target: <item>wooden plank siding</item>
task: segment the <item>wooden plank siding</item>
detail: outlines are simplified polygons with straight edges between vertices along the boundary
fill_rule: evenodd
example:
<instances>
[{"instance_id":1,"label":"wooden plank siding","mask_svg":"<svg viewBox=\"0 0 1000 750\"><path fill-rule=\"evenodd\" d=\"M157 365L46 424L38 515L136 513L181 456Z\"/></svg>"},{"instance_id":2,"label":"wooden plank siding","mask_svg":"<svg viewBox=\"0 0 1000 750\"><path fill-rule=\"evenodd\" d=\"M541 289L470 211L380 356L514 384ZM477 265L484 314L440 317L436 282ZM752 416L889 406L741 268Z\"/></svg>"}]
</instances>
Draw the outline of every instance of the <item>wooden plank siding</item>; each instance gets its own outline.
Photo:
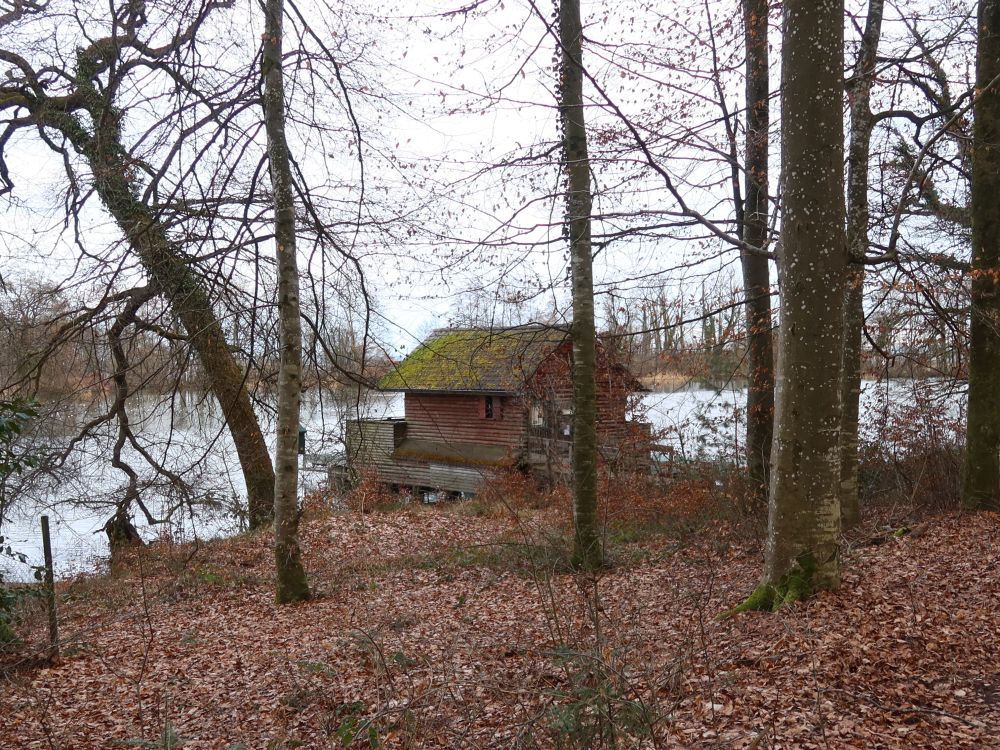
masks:
<instances>
[{"instance_id":1,"label":"wooden plank siding","mask_svg":"<svg viewBox=\"0 0 1000 750\"><path fill-rule=\"evenodd\" d=\"M567 342L554 351L539 367L527 388L534 398L545 405L546 425L540 428L528 424L526 458L535 471L546 475L553 481L566 480L570 473L571 451L571 436L566 434L566 427L572 425L572 411L573 391L571 378L572 358L572 345ZM636 390L634 378L601 350L598 359L597 386L597 422L599 451L603 459L614 468L632 471L647 471L650 465L649 448L650 425L627 421L628 396Z\"/></svg>"},{"instance_id":2,"label":"wooden plank siding","mask_svg":"<svg viewBox=\"0 0 1000 750\"><path fill-rule=\"evenodd\" d=\"M357 472L369 472L374 474L377 481L400 487L429 488L443 488L451 491L474 493L484 479L487 468L455 465L429 460L412 459L396 456L395 451L406 438L408 432L405 420L394 419L390 420L350 420L347 424L345 437L349 466Z\"/></svg>"},{"instance_id":3,"label":"wooden plank siding","mask_svg":"<svg viewBox=\"0 0 1000 750\"><path fill-rule=\"evenodd\" d=\"M348 461L355 468L377 472L381 482L393 485L474 493L490 468L521 463L540 476L554 482L568 479L571 455L572 399L572 346L567 340L552 349L517 392L468 392L416 390L404 391L405 420L364 420L349 422L347 432ZM599 450L612 471L649 471L649 426L626 421L629 395L640 387L633 377L602 350L598 362L597 405ZM532 407L544 414L544 425L532 425ZM487 415L486 399L490 399L492 416Z\"/></svg>"},{"instance_id":4,"label":"wooden plank siding","mask_svg":"<svg viewBox=\"0 0 1000 750\"><path fill-rule=\"evenodd\" d=\"M395 464L393 455L396 448L405 439L407 426L405 420L395 419L383 420L349 420L346 425L345 436L345 443L348 465L355 469L373 469L381 475L392 470Z\"/></svg>"},{"instance_id":5,"label":"wooden plank siding","mask_svg":"<svg viewBox=\"0 0 1000 750\"><path fill-rule=\"evenodd\" d=\"M493 395L494 417L489 419L482 415L482 407L486 396L467 394L430 394L406 393L405 398L405 417L408 427L408 438L441 442L464 442L506 446L516 453L523 443L525 420L525 407L523 399L511 396Z\"/></svg>"}]
</instances>

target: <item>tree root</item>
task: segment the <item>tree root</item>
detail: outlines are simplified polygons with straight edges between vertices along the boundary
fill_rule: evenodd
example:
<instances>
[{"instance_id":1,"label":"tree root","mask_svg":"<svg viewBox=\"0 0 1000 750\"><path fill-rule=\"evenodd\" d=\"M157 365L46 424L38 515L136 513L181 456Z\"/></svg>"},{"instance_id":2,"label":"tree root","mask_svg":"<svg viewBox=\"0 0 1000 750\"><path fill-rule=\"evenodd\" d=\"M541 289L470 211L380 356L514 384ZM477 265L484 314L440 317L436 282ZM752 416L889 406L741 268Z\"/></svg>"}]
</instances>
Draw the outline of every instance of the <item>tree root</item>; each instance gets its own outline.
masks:
<instances>
[{"instance_id":1,"label":"tree root","mask_svg":"<svg viewBox=\"0 0 1000 750\"><path fill-rule=\"evenodd\" d=\"M798 601L806 599L814 593L814 576L817 568L814 555L809 550L799 555L791 569L775 584L765 582L760 584L742 603L720 614L717 619L725 620L743 612L754 611L775 612Z\"/></svg>"}]
</instances>

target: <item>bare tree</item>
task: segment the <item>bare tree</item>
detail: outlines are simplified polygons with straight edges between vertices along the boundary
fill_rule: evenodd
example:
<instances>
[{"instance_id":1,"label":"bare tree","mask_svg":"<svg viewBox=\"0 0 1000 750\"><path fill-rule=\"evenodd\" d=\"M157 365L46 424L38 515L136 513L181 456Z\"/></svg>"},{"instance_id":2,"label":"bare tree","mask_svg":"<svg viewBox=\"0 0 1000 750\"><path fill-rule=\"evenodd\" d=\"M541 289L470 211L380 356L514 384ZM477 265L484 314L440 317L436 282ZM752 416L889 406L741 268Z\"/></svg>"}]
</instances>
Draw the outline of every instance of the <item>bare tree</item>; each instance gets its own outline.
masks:
<instances>
[{"instance_id":1,"label":"bare tree","mask_svg":"<svg viewBox=\"0 0 1000 750\"><path fill-rule=\"evenodd\" d=\"M591 235L591 179L583 101L582 25L578 0L561 0L559 7L559 42L561 49L559 93L559 111L562 130L564 167L566 174L566 214L565 229L570 249L573 319L571 331L573 346L573 503L575 532L573 558L574 566L591 571L604 564L597 511L597 481L598 471L596 383L596 350Z\"/></svg>"},{"instance_id":2,"label":"bare tree","mask_svg":"<svg viewBox=\"0 0 1000 750\"><path fill-rule=\"evenodd\" d=\"M142 198L151 194L141 182L140 175L159 177L138 153L132 153L123 140L124 121L118 97L126 95L136 70L163 71L181 88L194 89L181 60L211 13L231 4L208 0L177 16L175 31L161 44L162 25L149 23L147 3L128 3L115 8L108 21L109 33L78 48L72 62L64 64L57 54L39 66L13 49L0 50L0 55L17 70L0 88L0 111L6 115L0 146L5 146L15 133L33 131L66 161L73 192L79 196L82 181L72 166L71 151L80 156L89 170L93 189L122 232L157 295L167 300L187 331L189 343L197 352L235 442L246 481L252 525L259 526L269 519L273 503L274 477L270 458L246 387L245 374L231 350L203 279L196 273L182 245L172 235L166 217ZM19 4L16 12L3 17L8 25L47 12L48 5ZM0 179L10 187L6 163L0 167Z\"/></svg>"},{"instance_id":3,"label":"bare tree","mask_svg":"<svg viewBox=\"0 0 1000 750\"><path fill-rule=\"evenodd\" d=\"M748 473L755 492L760 498L766 498L774 420L774 378L773 345L770 294L770 267L767 257L749 252L744 246L741 250L744 289L747 338L747 369L748 373L746 454ZM741 240L757 249L766 247L768 231L769 78L768 29L768 4L766 0L743 0L744 35L746 51L745 60L746 122L745 197L742 213Z\"/></svg>"},{"instance_id":4,"label":"bare tree","mask_svg":"<svg viewBox=\"0 0 1000 750\"><path fill-rule=\"evenodd\" d=\"M876 72L876 58L881 32L884 0L870 0L867 19L852 76L847 84L850 107L850 136L848 152L847 209L847 241L849 256L845 293L845 323L842 396L843 408L841 427L840 503L843 528L851 527L860 522L858 474L858 427L862 369L862 345L864 321L863 301L865 276L864 263L869 247L869 170L871 137L875 122L870 104L872 87Z\"/></svg>"},{"instance_id":5,"label":"bare tree","mask_svg":"<svg viewBox=\"0 0 1000 750\"><path fill-rule=\"evenodd\" d=\"M278 311L280 323L280 365L277 397L278 401L277 436L274 506L274 549L277 577L276 600L281 604L309 599L310 593L301 558L298 531L298 437L302 383L301 372L302 346L294 198L288 145L285 130L285 112L282 55L284 0L267 0L264 8L265 20L261 74L264 84L263 102L275 215L275 235L278 281Z\"/></svg>"}]
</instances>

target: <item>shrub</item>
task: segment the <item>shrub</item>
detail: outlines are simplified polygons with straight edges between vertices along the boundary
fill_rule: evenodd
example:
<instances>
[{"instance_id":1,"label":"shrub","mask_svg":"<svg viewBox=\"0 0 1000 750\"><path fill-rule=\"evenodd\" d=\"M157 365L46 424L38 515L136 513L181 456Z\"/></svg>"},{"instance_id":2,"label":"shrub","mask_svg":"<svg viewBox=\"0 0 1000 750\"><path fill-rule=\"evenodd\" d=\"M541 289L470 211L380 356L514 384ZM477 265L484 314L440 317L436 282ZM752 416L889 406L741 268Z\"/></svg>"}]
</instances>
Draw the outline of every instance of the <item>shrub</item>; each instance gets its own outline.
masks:
<instances>
[{"instance_id":1,"label":"shrub","mask_svg":"<svg viewBox=\"0 0 1000 750\"><path fill-rule=\"evenodd\" d=\"M412 501L412 495L404 489L395 491L383 482L376 471L366 471L361 473L358 482L344 495L344 504L349 510L365 513L386 511L396 509Z\"/></svg>"},{"instance_id":2,"label":"shrub","mask_svg":"<svg viewBox=\"0 0 1000 750\"><path fill-rule=\"evenodd\" d=\"M633 474L602 477L599 493L602 513L612 528L638 525L651 527L686 526L699 523L714 512L715 502L712 482L704 479L678 479L663 483L651 477Z\"/></svg>"},{"instance_id":3,"label":"shrub","mask_svg":"<svg viewBox=\"0 0 1000 750\"><path fill-rule=\"evenodd\" d=\"M962 479L962 456L964 448L964 421L953 401L937 391L932 383L914 389L909 404L887 402L878 419L863 432L859 444L859 478L862 503L868 505L900 505L929 512L957 508L960 500Z\"/></svg>"},{"instance_id":4,"label":"shrub","mask_svg":"<svg viewBox=\"0 0 1000 750\"><path fill-rule=\"evenodd\" d=\"M16 444L17 438L21 435L23 427L29 420L37 415L37 405L31 400L18 398L8 401L0 401L0 485L7 477L21 472L34 464L33 458L19 451ZM0 643L9 643L17 639L11 624L14 609L29 590L22 587L12 587L5 583L0 571ZM23 554L16 551L0 536L0 554L25 564L27 560ZM5 508L7 498L0 496L0 514ZM36 569L36 578L40 578Z\"/></svg>"},{"instance_id":5,"label":"shrub","mask_svg":"<svg viewBox=\"0 0 1000 750\"><path fill-rule=\"evenodd\" d=\"M492 517L516 516L521 511L526 509L539 510L554 507L569 507L567 487L558 483L553 486L547 486L535 477L525 472L512 468L490 471L470 506L477 515Z\"/></svg>"}]
</instances>

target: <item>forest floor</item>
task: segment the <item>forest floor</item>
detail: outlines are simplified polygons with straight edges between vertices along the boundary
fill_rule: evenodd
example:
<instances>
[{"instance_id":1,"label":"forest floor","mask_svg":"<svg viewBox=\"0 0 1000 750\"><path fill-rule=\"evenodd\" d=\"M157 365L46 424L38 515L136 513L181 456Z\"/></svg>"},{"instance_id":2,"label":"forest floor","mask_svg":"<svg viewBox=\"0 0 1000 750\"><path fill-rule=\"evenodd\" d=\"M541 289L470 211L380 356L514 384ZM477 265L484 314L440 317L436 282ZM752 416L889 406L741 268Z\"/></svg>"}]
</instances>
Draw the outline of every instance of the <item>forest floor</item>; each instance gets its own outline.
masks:
<instances>
[{"instance_id":1,"label":"forest floor","mask_svg":"<svg viewBox=\"0 0 1000 750\"><path fill-rule=\"evenodd\" d=\"M5 748L267 748L408 747L475 748L549 747L772 748L1000 748L1000 516L946 514L914 520L885 512L845 544L843 587L775 614L751 613L721 621L716 617L751 591L761 570L761 549L745 527L711 517L656 525L612 524L608 539L614 565L596 577L577 576L565 570L566 506L511 510L475 501L368 513L323 511L315 501L303 518L305 561L316 597L307 603L278 607L273 602L271 553L264 533L192 545L153 544L119 565L113 576L80 577L59 587L63 655L50 664L29 657L44 650L45 624L40 610L20 624L26 643L0 662L0 744ZM909 533L895 535L894 524L909 523Z\"/></svg>"}]
</instances>

